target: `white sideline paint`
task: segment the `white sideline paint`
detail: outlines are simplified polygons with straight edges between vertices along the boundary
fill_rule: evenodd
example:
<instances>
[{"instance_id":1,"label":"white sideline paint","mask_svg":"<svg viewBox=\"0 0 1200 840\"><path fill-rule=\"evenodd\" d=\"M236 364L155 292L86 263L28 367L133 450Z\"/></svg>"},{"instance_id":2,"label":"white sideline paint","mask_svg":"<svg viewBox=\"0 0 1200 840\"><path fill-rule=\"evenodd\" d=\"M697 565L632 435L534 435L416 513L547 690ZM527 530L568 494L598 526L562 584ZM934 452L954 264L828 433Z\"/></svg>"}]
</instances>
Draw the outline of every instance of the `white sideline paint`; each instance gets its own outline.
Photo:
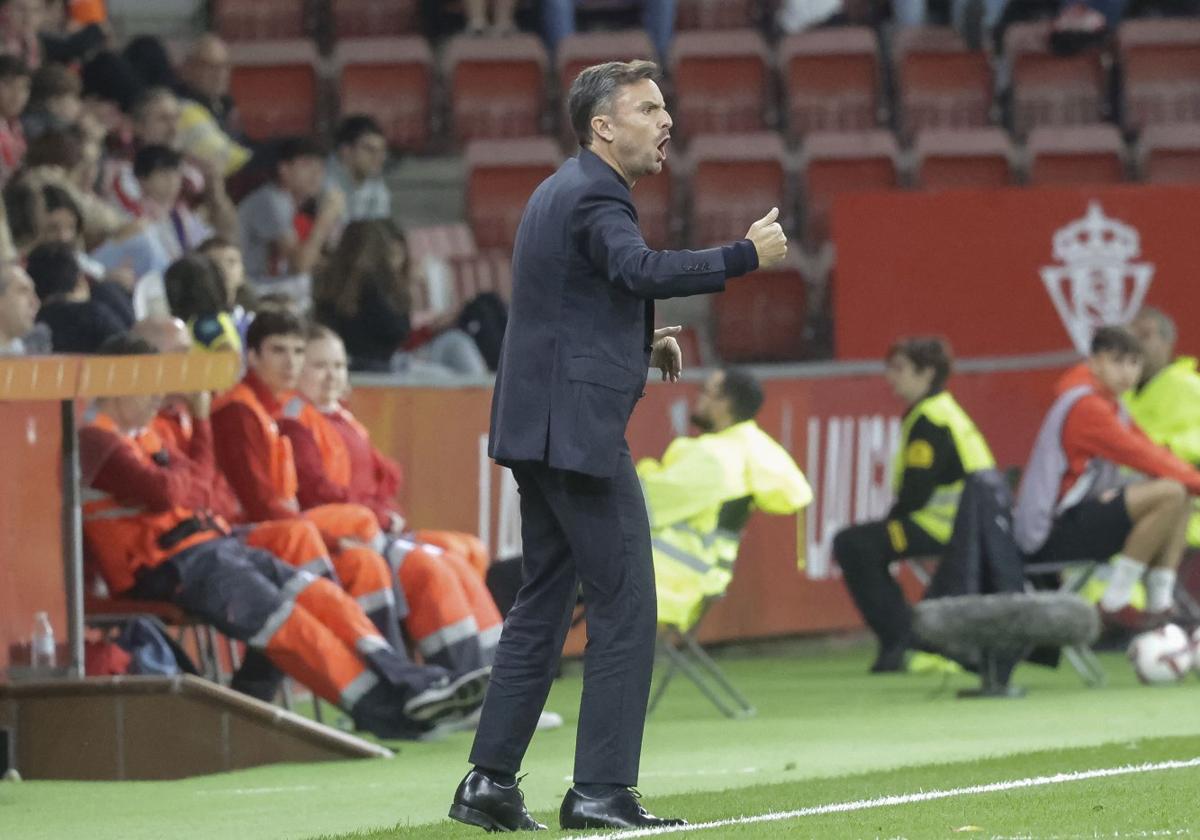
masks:
<instances>
[{"instance_id":1,"label":"white sideline paint","mask_svg":"<svg viewBox=\"0 0 1200 840\"><path fill-rule=\"evenodd\" d=\"M1187 760L1176 760L1082 771L1065 772L1049 776L1040 776L951 789L926 791L816 806L789 811L739 817L689 825L619 831L605 834L606 840L655 836L769 822L777 822L810 816L866 810L876 808L1044 786L1101 778L1181 769L1200 768L1200 757ZM575 835L567 840L575 840L588 835Z\"/></svg>"}]
</instances>

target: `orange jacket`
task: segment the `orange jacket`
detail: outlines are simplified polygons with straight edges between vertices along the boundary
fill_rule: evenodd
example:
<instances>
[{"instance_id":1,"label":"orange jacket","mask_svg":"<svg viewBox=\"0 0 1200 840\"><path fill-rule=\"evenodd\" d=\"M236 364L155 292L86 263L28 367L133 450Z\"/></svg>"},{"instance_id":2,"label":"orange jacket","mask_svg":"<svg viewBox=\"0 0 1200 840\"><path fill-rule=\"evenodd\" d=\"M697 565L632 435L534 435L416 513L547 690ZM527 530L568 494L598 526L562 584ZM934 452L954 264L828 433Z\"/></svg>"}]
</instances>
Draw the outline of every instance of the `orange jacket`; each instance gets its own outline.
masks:
<instances>
[{"instance_id":1,"label":"orange jacket","mask_svg":"<svg viewBox=\"0 0 1200 840\"><path fill-rule=\"evenodd\" d=\"M1068 465L1059 494L1059 500L1075 484L1093 458L1101 458L1119 465L1129 467L1151 477L1173 479L1183 484L1192 495L1200 495L1200 472L1150 440L1123 411L1117 397L1108 393L1092 374L1086 364L1081 364L1066 372L1056 384L1056 393L1061 394L1079 385L1089 384L1093 391L1079 399L1067 415L1062 432L1062 445Z\"/></svg>"},{"instance_id":2,"label":"orange jacket","mask_svg":"<svg viewBox=\"0 0 1200 840\"><path fill-rule=\"evenodd\" d=\"M124 592L134 586L139 569L155 567L178 552L228 533L228 527L220 518L172 504L169 495L163 498L126 491L123 487L134 487L135 476L120 476L113 480L104 478L106 465L120 452L134 457L133 465L147 473L166 472L170 466L168 449L153 429L145 429L135 435L122 434L112 419L100 413L85 429L81 437L81 447L101 447L104 451L88 451L85 456L96 465L88 487L83 490L83 532L89 560L96 564L113 594ZM118 480L128 482L118 486Z\"/></svg>"},{"instance_id":3,"label":"orange jacket","mask_svg":"<svg viewBox=\"0 0 1200 840\"><path fill-rule=\"evenodd\" d=\"M298 485L291 444L280 432L273 416L275 407L265 401L270 398L265 386L251 371L241 382L215 402L212 417L218 463L237 496L246 519L253 522L292 518L298 515L297 491Z\"/></svg>"}]
</instances>

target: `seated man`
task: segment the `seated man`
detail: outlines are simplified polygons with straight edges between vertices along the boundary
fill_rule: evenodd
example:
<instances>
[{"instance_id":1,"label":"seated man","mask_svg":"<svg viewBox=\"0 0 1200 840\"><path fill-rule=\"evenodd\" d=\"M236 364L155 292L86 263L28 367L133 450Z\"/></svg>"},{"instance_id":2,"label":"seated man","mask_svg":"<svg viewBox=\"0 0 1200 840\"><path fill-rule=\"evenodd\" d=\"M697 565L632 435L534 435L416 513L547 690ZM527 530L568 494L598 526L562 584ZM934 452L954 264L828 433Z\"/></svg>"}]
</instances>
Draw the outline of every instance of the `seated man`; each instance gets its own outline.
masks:
<instances>
[{"instance_id":1,"label":"seated man","mask_svg":"<svg viewBox=\"0 0 1200 840\"><path fill-rule=\"evenodd\" d=\"M275 421L296 383L303 360L304 328L298 317L284 310L265 310L259 313L247 332L246 343L248 371L240 383L216 401L212 416L217 462L237 497L242 521L259 522L304 518L316 524L329 548L337 579L366 611L386 638L397 638L398 625L392 575L385 560L371 546L382 546L375 516L365 507L349 504L323 505L304 512L303 517L297 499L298 484L290 442L280 434Z\"/></svg>"},{"instance_id":2,"label":"seated man","mask_svg":"<svg viewBox=\"0 0 1200 840\"><path fill-rule=\"evenodd\" d=\"M480 705L487 678L483 671L451 681L441 668L414 666L387 644L353 601L330 582L282 563L276 556L234 538L225 522L205 506L214 469L209 423L198 419L189 457L183 459L148 427L160 403L157 396L138 395L97 399L95 416L80 432L85 548L113 594L168 601L209 622L311 688L317 695L347 711L359 726L381 737L414 737L441 720L464 717ZM154 353L149 343L120 334L104 344L102 351L113 356Z\"/></svg>"},{"instance_id":3,"label":"seated man","mask_svg":"<svg viewBox=\"0 0 1200 840\"><path fill-rule=\"evenodd\" d=\"M329 328L316 326L309 331L298 395L285 403L279 429L292 443L300 486L299 498L302 508L334 503L356 503L371 507L388 542L384 552L395 569L410 610L404 626L425 660L456 671L491 663L500 634L501 617L484 581L486 566L479 570L455 544L462 543L487 563L487 552L478 539L466 534L410 531L395 499L400 485L400 468L372 446L367 431L339 401L347 392L347 358L341 339Z\"/></svg>"},{"instance_id":4,"label":"seated man","mask_svg":"<svg viewBox=\"0 0 1200 840\"><path fill-rule=\"evenodd\" d=\"M759 383L747 372L730 369L712 373L702 390L691 419L702 435L674 439L660 460L644 458L636 465L650 517L659 622L687 630L696 620L704 597L722 593L731 579L743 527L755 508L774 514L793 514L812 501L812 489L788 452L759 428L754 420L764 400Z\"/></svg>"},{"instance_id":5,"label":"seated man","mask_svg":"<svg viewBox=\"0 0 1200 840\"><path fill-rule=\"evenodd\" d=\"M1137 630L1163 623L1173 607L1176 572L1185 547L1188 512L1187 494L1200 495L1200 472L1147 438L1120 407L1119 397L1137 383L1141 372L1141 349L1135 337L1124 328L1111 326L1096 330L1087 363L1069 371L1058 383L1058 396L1042 424L1022 480L1014 513L1014 537L1032 562L1103 560L1115 555L1110 581L1098 606L1106 621ZM1134 587L1144 576L1147 594L1146 612L1137 610L1129 603ZM1121 466L1142 473L1146 479L1132 479L1120 472Z\"/></svg>"},{"instance_id":6,"label":"seated man","mask_svg":"<svg viewBox=\"0 0 1200 840\"><path fill-rule=\"evenodd\" d=\"M834 536L833 551L858 610L879 640L879 652L870 672L875 673L897 672L908 668L908 651L912 642L911 610L888 565L901 558L942 554L950 540L965 476L995 466L985 438L945 387L952 365L949 348L940 338L918 337L899 340L887 353L885 377L896 396L907 405L893 471L894 504L884 520L851 525Z\"/></svg>"},{"instance_id":7,"label":"seated man","mask_svg":"<svg viewBox=\"0 0 1200 840\"><path fill-rule=\"evenodd\" d=\"M1152 441L1166 447L1180 459L1194 466L1200 465L1200 375L1195 358L1173 355L1178 330L1172 318L1156 308L1144 307L1129 326L1142 345L1143 355L1142 373L1136 386L1124 395L1124 401L1133 419ZM1200 501L1194 500L1188 531L1188 545L1195 547L1200 546Z\"/></svg>"}]
</instances>

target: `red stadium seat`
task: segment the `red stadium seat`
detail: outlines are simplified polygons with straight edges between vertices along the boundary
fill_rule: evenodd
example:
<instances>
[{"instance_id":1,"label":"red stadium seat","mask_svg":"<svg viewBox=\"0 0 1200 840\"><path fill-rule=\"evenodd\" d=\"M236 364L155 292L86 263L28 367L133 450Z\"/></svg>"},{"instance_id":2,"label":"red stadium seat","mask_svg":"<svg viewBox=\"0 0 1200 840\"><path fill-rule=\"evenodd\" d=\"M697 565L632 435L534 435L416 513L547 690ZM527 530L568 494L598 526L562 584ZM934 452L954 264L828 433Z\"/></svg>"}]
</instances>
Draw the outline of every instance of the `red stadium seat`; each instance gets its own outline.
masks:
<instances>
[{"instance_id":1,"label":"red stadium seat","mask_svg":"<svg viewBox=\"0 0 1200 840\"><path fill-rule=\"evenodd\" d=\"M281 135L311 135L315 130L318 110L317 51L313 42L301 40L231 44L232 71L230 93L238 104L244 131L250 138L258 140Z\"/></svg>"},{"instance_id":2,"label":"red stadium seat","mask_svg":"<svg viewBox=\"0 0 1200 840\"><path fill-rule=\"evenodd\" d=\"M675 97L673 116L677 125L676 133L694 137L701 134L753 132L767 128L766 112L768 107L770 78L767 46L761 35L755 30L733 30L718 32L687 32L678 34L671 49L671 63Z\"/></svg>"},{"instance_id":3,"label":"red stadium seat","mask_svg":"<svg viewBox=\"0 0 1200 840\"><path fill-rule=\"evenodd\" d=\"M339 76L339 105L341 115L364 113L374 116L380 123L390 144L405 151L418 151L427 147L430 137L431 91L434 76L432 52L424 38L415 37L343 41L338 43L333 57Z\"/></svg>"},{"instance_id":4,"label":"red stadium seat","mask_svg":"<svg viewBox=\"0 0 1200 840\"><path fill-rule=\"evenodd\" d=\"M991 110L993 82L987 56L981 51L969 51L960 36L951 27L911 27L900 30L893 41L893 62L903 134L909 137L926 128L973 128L988 125Z\"/></svg>"},{"instance_id":5,"label":"red stadium seat","mask_svg":"<svg viewBox=\"0 0 1200 840\"><path fill-rule=\"evenodd\" d=\"M713 300L716 352L725 363L798 361L804 358L806 349L807 291L805 279L798 269L794 257L771 269L761 269L730 284L725 291Z\"/></svg>"},{"instance_id":6,"label":"red stadium seat","mask_svg":"<svg viewBox=\"0 0 1200 840\"><path fill-rule=\"evenodd\" d=\"M783 40L780 49L780 70L783 81L789 136L795 141L814 131L853 131L874 129L882 115L879 94L879 70L874 32L864 27L834 27L793 35Z\"/></svg>"},{"instance_id":7,"label":"red stadium seat","mask_svg":"<svg viewBox=\"0 0 1200 840\"><path fill-rule=\"evenodd\" d=\"M900 176L897 164L899 152L894 136L884 129L866 132L846 133L825 132L811 134L806 140L802 155L803 169L804 238L806 245L814 249L829 239L829 217L834 197L840 193L891 189L899 186Z\"/></svg>"},{"instance_id":8,"label":"red stadium seat","mask_svg":"<svg viewBox=\"0 0 1200 840\"><path fill-rule=\"evenodd\" d=\"M1143 178L1150 183L1200 183L1200 133L1194 124L1172 124L1168 125L1151 125L1142 132L1139 144L1139 168Z\"/></svg>"},{"instance_id":9,"label":"red stadium seat","mask_svg":"<svg viewBox=\"0 0 1200 840\"><path fill-rule=\"evenodd\" d=\"M1049 48L1050 21L1012 24L1005 33L1004 46L1012 66L1012 105L1014 129L1022 137L1035 127L1045 125L1076 125L1099 123L1106 113L1106 76L1101 49L1090 49L1069 57L1054 55Z\"/></svg>"},{"instance_id":10,"label":"red stadium seat","mask_svg":"<svg viewBox=\"0 0 1200 840\"><path fill-rule=\"evenodd\" d=\"M452 39L444 55L454 139L463 144L475 139L529 137L540 133L546 98L546 52L539 39L531 35L516 35L508 37L486 38L462 36Z\"/></svg>"},{"instance_id":11,"label":"red stadium seat","mask_svg":"<svg viewBox=\"0 0 1200 840\"><path fill-rule=\"evenodd\" d=\"M1003 187L1014 182L1012 163L1014 152L1009 136L996 126L963 130L926 130L917 135L915 146L914 186L929 189Z\"/></svg>"},{"instance_id":12,"label":"red stadium seat","mask_svg":"<svg viewBox=\"0 0 1200 840\"><path fill-rule=\"evenodd\" d=\"M1123 117L1127 127L1136 130L1148 125L1167 123L1200 123L1200 21L1192 20L1171 19L1167 20L1134 20L1123 23L1117 32L1123 80Z\"/></svg>"},{"instance_id":13,"label":"red stadium seat","mask_svg":"<svg viewBox=\"0 0 1200 840\"><path fill-rule=\"evenodd\" d=\"M224 39L230 41L250 41L295 39L304 37L311 29L306 16L306 4L295 0L212 0L212 14L214 29Z\"/></svg>"},{"instance_id":14,"label":"red stadium seat","mask_svg":"<svg viewBox=\"0 0 1200 840\"><path fill-rule=\"evenodd\" d=\"M639 224L647 244L652 248L660 250L672 247L676 241L680 226L676 221L678 217L674 207L675 193L672 173L669 162L658 175L644 177L639 179L632 192L634 204L638 212Z\"/></svg>"},{"instance_id":15,"label":"red stadium seat","mask_svg":"<svg viewBox=\"0 0 1200 840\"><path fill-rule=\"evenodd\" d=\"M1121 137L1117 127L1107 124L1098 125L1034 129L1026 142L1029 161L1029 183L1040 185L1076 185L1110 183L1118 183L1125 180L1125 156Z\"/></svg>"},{"instance_id":16,"label":"red stadium seat","mask_svg":"<svg viewBox=\"0 0 1200 840\"><path fill-rule=\"evenodd\" d=\"M692 247L711 247L744 237L750 225L775 206L780 210L782 223L787 227L790 223L791 191L789 187L787 155L782 138L777 133L763 132L744 135L707 135L696 138L688 150L691 188L691 219L689 241Z\"/></svg>"},{"instance_id":17,"label":"red stadium seat","mask_svg":"<svg viewBox=\"0 0 1200 840\"><path fill-rule=\"evenodd\" d=\"M736 29L758 26L758 3L754 0L677 0L676 25L677 30L702 29Z\"/></svg>"},{"instance_id":18,"label":"red stadium seat","mask_svg":"<svg viewBox=\"0 0 1200 840\"><path fill-rule=\"evenodd\" d=\"M419 0L330 0L331 22L335 39L356 38L373 38L415 34L420 31Z\"/></svg>"},{"instance_id":19,"label":"red stadium seat","mask_svg":"<svg viewBox=\"0 0 1200 840\"><path fill-rule=\"evenodd\" d=\"M507 249L490 249L476 255L452 259L450 263L454 276L455 292L460 305L465 304L478 295L490 292L496 294L506 302L511 300L512 284L511 251Z\"/></svg>"},{"instance_id":20,"label":"red stadium seat","mask_svg":"<svg viewBox=\"0 0 1200 840\"><path fill-rule=\"evenodd\" d=\"M479 247L511 249L526 202L539 183L555 171L561 160L561 152L555 142L545 136L525 139L480 140L469 143L465 153L467 172L467 216Z\"/></svg>"}]
</instances>

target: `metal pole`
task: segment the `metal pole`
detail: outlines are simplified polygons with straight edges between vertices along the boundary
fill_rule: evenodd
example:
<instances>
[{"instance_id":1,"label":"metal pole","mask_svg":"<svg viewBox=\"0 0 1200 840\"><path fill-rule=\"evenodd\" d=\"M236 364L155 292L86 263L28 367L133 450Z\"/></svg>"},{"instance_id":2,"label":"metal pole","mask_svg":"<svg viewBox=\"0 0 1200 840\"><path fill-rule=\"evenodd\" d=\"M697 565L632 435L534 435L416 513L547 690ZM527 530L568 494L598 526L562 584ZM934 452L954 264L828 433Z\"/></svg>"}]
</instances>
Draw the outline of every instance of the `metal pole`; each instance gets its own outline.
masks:
<instances>
[{"instance_id":1,"label":"metal pole","mask_svg":"<svg viewBox=\"0 0 1200 840\"><path fill-rule=\"evenodd\" d=\"M64 575L67 597L69 659L66 670L68 678L81 679L85 676L84 657L83 573L82 548L82 533L79 453L74 400L61 401L62 461L62 532Z\"/></svg>"}]
</instances>

